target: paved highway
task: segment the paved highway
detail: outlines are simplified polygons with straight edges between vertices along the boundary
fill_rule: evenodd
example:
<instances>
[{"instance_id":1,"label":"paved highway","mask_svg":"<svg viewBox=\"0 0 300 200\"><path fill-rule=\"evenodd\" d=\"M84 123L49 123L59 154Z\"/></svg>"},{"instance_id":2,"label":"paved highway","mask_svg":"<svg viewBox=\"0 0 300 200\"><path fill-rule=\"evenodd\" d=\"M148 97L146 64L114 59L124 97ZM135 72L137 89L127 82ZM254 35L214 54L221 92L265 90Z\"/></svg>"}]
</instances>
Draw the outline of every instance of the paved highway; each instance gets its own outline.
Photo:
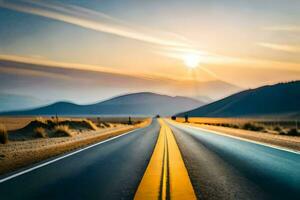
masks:
<instances>
[{"instance_id":1,"label":"paved highway","mask_svg":"<svg viewBox=\"0 0 300 200\"><path fill-rule=\"evenodd\" d=\"M174 134L184 159L193 186L198 198L205 199L244 199L242 200L251 199L255 200L264 199L300 199L300 154L286 151L225 136L202 130L198 128L176 123L168 122Z\"/></svg>"},{"instance_id":2,"label":"paved highway","mask_svg":"<svg viewBox=\"0 0 300 200\"><path fill-rule=\"evenodd\" d=\"M32 200L39 199L134 199L152 198L154 192L156 197L169 197L167 199L187 199L182 197L190 196L188 199L221 200L221 199L232 200L289 199L287 200L300 199L300 154L271 147L222 135L194 127L168 121L162 124L161 130L157 120L153 120L152 124L145 128L136 130L117 138L91 146L74 154L66 156L61 156L54 162L41 166L36 169L4 181L0 180L0 200L28 199Z\"/></svg>"},{"instance_id":3,"label":"paved highway","mask_svg":"<svg viewBox=\"0 0 300 200\"><path fill-rule=\"evenodd\" d=\"M98 145L34 170L1 183L0 184L0 200L8 200L20 199L24 200L57 199L116 199L133 199L136 190L147 166L156 143L160 127L157 120L153 120L152 124L146 128L140 129L110 141Z\"/></svg>"}]
</instances>

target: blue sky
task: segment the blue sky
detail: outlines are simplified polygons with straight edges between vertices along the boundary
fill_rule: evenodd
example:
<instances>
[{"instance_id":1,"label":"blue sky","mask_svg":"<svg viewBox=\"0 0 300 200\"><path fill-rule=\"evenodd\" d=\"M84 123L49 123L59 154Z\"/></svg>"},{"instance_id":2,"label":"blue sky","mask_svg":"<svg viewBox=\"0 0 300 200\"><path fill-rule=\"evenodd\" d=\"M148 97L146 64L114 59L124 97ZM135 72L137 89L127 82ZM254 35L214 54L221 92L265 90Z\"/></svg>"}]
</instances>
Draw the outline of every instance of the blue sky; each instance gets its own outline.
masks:
<instances>
[{"instance_id":1,"label":"blue sky","mask_svg":"<svg viewBox=\"0 0 300 200\"><path fill-rule=\"evenodd\" d=\"M130 0L92 0L88 1L70 0L58 1L0 0L0 59L37 64L43 68L56 67L71 68L128 74L135 76L177 80L210 81L221 80L243 88L256 87L261 85L298 79L300 78L300 1L294 0L254 0L250 1L242 0L209 0L192 0L182 1L176 0L152 1ZM20 70L1 66L1 73L11 74L16 73L20 76L25 73L24 69ZM2 88L7 92L19 92L25 89L21 87L14 90ZM194 69L187 65L190 59L197 65ZM30 79L28 73L22 77ZM137 90L131 87L127 91Z\"/></svg>"}]
</instances>

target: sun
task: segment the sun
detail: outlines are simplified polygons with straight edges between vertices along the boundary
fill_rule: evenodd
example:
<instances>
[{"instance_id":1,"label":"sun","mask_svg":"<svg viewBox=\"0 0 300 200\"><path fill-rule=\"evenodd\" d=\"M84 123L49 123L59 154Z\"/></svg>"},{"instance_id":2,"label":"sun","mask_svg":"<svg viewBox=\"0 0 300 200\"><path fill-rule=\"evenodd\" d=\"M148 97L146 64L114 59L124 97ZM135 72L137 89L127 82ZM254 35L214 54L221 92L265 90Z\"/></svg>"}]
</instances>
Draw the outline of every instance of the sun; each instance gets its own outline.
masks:
<instances>
[{"instance_id":1,"label":"sun","mask_svg":"<svg viewBox=\"0 0 300 200\"><path fill-rule=\"evenodd\" d=\"M199 55L195 54L186 54L185 56L184 54L183 60L185 64L188 68L193 69L197 67L198 67L200 60L200 59Z\"/></svg>"}]
</instances>

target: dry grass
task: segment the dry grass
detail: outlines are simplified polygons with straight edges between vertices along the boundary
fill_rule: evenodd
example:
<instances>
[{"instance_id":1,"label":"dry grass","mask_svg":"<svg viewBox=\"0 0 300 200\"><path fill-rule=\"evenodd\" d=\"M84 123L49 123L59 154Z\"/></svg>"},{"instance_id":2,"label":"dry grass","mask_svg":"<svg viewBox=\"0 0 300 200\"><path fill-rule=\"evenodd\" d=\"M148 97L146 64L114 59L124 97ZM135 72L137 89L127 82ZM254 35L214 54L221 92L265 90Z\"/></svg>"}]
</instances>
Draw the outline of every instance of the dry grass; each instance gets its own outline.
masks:
<instances>
[{"instance_id":1,"label":"dry grass","mask_svg":"<svg viewBox=\"0 0 300 200\"><path fill-rule=\"evenodd\" d=\"M60 118L56 119L48 118L43 118L39 117L37 118L32 118L32 121L28 122L25 126L19 129L9 131L9 139L15 141L28 140L36 138L46 137L47 135L50 137L57 137L68 136L72 135L76 133L77 134L89 131L94 131L99 129L92 121L86 119L78 118ZM60 130L55 131L57 128L57 126L67 126L68 128L65 127ZM40 130L37 128L42 128L45 130ZM19 119L20 118L15 118L15 121ZM107 128L106 126L102 128Z\"/></svg>"},{"instance_id":2,"label":"dry grass","mask_svg":"<svg viewBox=\"0 0 300 200\"><path fill-rule=\"evenodd\" d=\"M8 143L8 134L6 128L3 124L0 124L0 143L4 144Z\"/></svg>"},{"instance_id":3,"label":"dry grass","mask_svg":"<svg viewBox=\"0 0 300 200\"><path fill-rule=\"evenodd\" d=\"M83 123L85 123L85 124L89 129L94 130L98 130L98 127L90 120L85 119L84 121L83 119Z\"/></svg>"},{"instance_id":4,"label":"dry grass","mask_svg":"<svg viewBox=\"0 0 300 200\"><path fill-rule=\"evenodd\" d=\"M189 122L191 123L203 125L208 125L226 127L238 129L242 129L251 131L264 132L272 134L284 135L293 136L300 136L300 132L299 129L296 129L297 125L297 121L293 121L291 120L289 121L285 120L283 121L271 119L254 119L248 118L250 119L242 118L219 118L191 117L193 118L189 118ZM178 122L185 122L184 118L176 118L177 123Z\"/></svg>"},{"instance_id":5,"label":"dry grass","mask_svg":"<svg viewBox=\"0 0 300 200\"><path fill-rule=\"evenodd\" d=\"M53 134L56 137L72 137L73 135L73 134L70 129L69 126L65 125L58 125L54 127Z\"/></svg>"},{"instance_id":6,"label":"dry grass","mask_svg":"<svg viewBox=\"0 0 300 200\"><path fill-rule=\"evenodd\" d=\"M46 129L43 128L43 127L39 127L35 129L34 132L36 137L39 138L44 138L48 137L48 135Z\"/></svg>"},{"instance_id":7,"label":"dry grass","mask_svg":"<svg viewBox=\"0 0 300 200\"><path fill-rule=\"evenodd\" d=\"M14 141L9 143L6 145L0 145L0 150L2 158L0 164L0 174L6 173L27 165L33 164L45 159L79 148L113 137L137 128L144 127L151 123L151 119L143 121L143 122L133 126L125 125L118 124L109 128L104 129L100 129L96 131L92 131L93 135L88 132L84 132L80 134L75 135L72 137L66 137L46 138L38 140Z\"/></svg>"}]
</instances>

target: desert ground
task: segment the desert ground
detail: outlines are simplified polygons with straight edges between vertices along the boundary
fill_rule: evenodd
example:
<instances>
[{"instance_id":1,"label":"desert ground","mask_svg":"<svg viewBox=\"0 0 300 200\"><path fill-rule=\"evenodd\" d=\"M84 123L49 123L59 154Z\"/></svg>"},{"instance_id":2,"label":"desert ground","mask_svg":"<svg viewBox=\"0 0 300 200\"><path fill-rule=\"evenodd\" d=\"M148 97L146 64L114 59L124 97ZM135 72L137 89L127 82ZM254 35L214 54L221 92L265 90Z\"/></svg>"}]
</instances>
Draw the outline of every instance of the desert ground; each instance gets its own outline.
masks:
<instances>
[{"instance_id":1,"label":"desert ground","mask_svg":"<svg viewBox=\"0 0 300 200\"><path fill-rule=\"evenodd\" d=\"M132 118L129 122L129 117L119 118L97 118L64 117L60 117L57 119L49 117L0 117L0 123L7 129L8 137L8 142L5 144L0 144L0 174L4 174L55 156L107 139L138 128L143 127L150 123L150 119L142 118Z\"/></svg>"}]
</instances>

